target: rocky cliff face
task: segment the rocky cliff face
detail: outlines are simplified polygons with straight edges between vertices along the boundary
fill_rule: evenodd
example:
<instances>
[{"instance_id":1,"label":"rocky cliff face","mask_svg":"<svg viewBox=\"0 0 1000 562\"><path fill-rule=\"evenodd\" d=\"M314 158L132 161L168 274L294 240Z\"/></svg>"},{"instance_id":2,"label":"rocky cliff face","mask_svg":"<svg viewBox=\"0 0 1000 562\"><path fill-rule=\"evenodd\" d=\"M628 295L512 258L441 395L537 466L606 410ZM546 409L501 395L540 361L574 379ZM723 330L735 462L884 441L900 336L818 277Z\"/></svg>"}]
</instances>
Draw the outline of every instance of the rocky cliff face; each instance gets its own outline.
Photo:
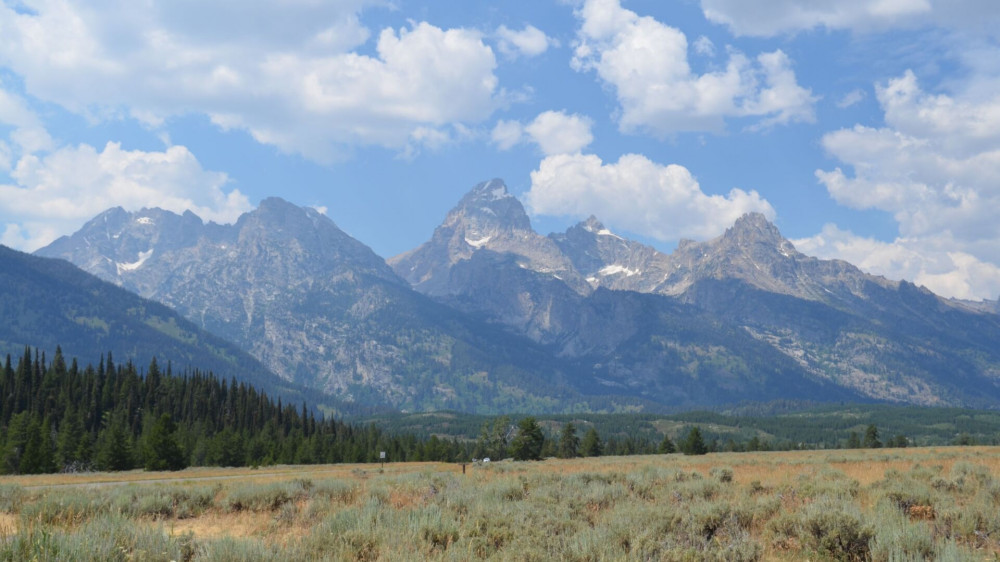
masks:
<instances>
[{"instance_id":1,"label":"rocky cliff face","mask_svg":"<svg viewBox=\"0 0 1000 562\"><path fill-rule=\"evenodd\" d=\"M464 294L468 286L468 277L463 278L462 282L452 282L450 272L454 266L486 252L511 256L518 267L557 279L578 293L587 294L591 289L554 242L534 232L522 204L510 194L502 180L496 179L477 185L449 212L440 226L436 228L430 240L414 250L387 260L393 269L420 292L434 296Z\"/></svg>"},{"instance_id":2,"label":"rocky cliff face","mask_svg":"<svg viewBox=\"0 0 1000 562\"><path fill-rule=\"evenodd\" d=\"M924 404L994 406L1000 402L1000 316L944 300L911 284L868 275L845 262L820 260L801 254L761 215L746 215L715 240L683 243L670 255L615 234L593 217L557 235L535 234L523 207L498 179L479 184L452 209L427 243L386 263L320 213L271 198L230 226L206 224L190 213L181 216L154 209L130 214L116 208L97 217L79 232L40 251L42 255L66 258L113 282L171 306L198 325L235 342L287 380L336 393L349 400L414 409L452 408L473 411L557 411L580 407L612 410L637 406L691 406L784 398L819 400L877 399Z\"/></svg>"},{"instance_id":3,"label":"rocky cliff face","mask_svg":"<svg viewBox=\"0 0 1000 562\"><path fill-rule=\"evenodd\" d=\"M21 354L26 346L35 346L51 353L60 345L67 358L76 357L85 363L98 360L96 355L111 352L118 362L133 361L141 370L156 356L162 369L169 365L178 374L191 369L210 371L223 379L238 378L275 397L298 401L304 398L303 390L277 377L263 365L237 346L194 325L170 308L103 281L65 261L28 255L0 246L0 315L5 319L0 325L0 354ZM317 400L317 405L329 401Z\"/></svg>"},{"instance_id":4,"label":"rocky cliff face","mask_svg":"<svg viewBox=\"0 0 1000 562\"><path fill-rule=\"evenodd\" d=\"M242 346L283 378L338 395L346 400L411 408L457 408L489 411L491 400L508 398L497 386L515 387L510 378L525 377L532 362L549 371L552 380L558 379L560 371L535 355L528 342L510 342L458 314L417 294L368 248L341 231L331 220L316 211L271 198L230 226L206 224L192 214L180 216L157 209L128 213L116 208L97 217L74 235L59 240L38 253L68 259L121 286L168 305L201 326ZM574 392L557 382L543 383L521 396L530 404L536 392L549 398ZM506 366L502 373L488 376L496 363ZM467 396L458 396L456 381L468 390ZM482 373L472 384L461 380Z\"/></svg>"},{"instance_id":5,"label":"rocky cliff face","mask_svg":"<svg viewBox=\"0 0 1000 562\"><path fill-rule=\"evenodd\" d=\"M465 202L474 200L483 183L465 198L428 243L392 262L401 275L433 266L439 279L448 279L448 290L436 292L417 282L414 287L461 309L473 312L556 349L559 356L583 360L609 384L637 384L664 389L663 376L695 377L692 364L729 363L728 368L712 373L713 386L727 379L733 388L751 389L744 378L753 372L736 366L756 362L768 354L739 339L745 335L775 351L803 371L796 380L823 381L870 398L926 404L994 404L1000 397L1000 353L981 334L1000 336L1000 320L982 304L975 311L966 303L949 302L914 286L867 274L847 262L803 256L762 214L747 214L719 237L704 242L682 241L670 256L611 232L594 217L548 238L575 270L552 275L549 267L526 267L525 256L545 250L545 264L563 264L530 228L519 207L505 226L497 213L489 214L493 232L516 228L521 245L477 249L426 265L434 254L427 249L441 246L438 236L461 221ZM645 293L692 306L700 314L654 298L635 309L635 300L623 291ZM704 354L712 330L734 330L711 353ZM566 280L583 279L591 289L611 289L593 294ZM687 316L685 325L673 320Z\"/></svg>"},{"instance_id":6,"label":"rocky cliff face","mask_svg":"<svg viewBox=\"0 0 1000 562\"><path fill-rule=\"evenodd\" d=\"M879 277L866 274L847 262L836 260L821 260L799 253L763 215L752 213L742 217L720 237L704 242L681 241L676 251L670 257L670 273L652 292L674 296L682 296L697 282L710 279L738 279L760 290L820 302L845 304L854 300L866 298L866 287L873 286L896 288L898 284Z\"/></svg>"},{"instance_id":7,"label":"rocky cliff face","mask_svg":"<svg viewBox=\"0 0 1000 562\"><path fill-rule=\"evenodd\" d=\"M622 237L609 231L596 217L592 217L568 229L565 233L552 234L548 236L572 262L574 266L592 287L602 287L615 290L629 290L641 292L651 292L670 274L670 261L668 256L651 247Z\"/></svg>"}]
</instances>

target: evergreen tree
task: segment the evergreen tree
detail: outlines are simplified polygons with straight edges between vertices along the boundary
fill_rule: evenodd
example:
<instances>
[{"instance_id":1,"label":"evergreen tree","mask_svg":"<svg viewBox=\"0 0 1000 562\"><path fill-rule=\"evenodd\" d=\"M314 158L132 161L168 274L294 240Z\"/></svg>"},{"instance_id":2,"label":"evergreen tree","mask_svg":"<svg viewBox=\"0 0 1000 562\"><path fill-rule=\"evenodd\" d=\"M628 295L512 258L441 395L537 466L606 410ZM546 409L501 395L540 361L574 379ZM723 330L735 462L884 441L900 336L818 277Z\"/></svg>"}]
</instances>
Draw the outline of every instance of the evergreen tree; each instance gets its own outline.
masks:
<instances>
[{"instance_id":1,"label":"evergreen tree","mask_svg":"<svg viewBox=\"0 0 1000 562\"><path fill-rule=\"evenodd\" d=\"M113 415L109 411L105 416L105 427L100 434L96 462L98 469L106 471L115 471L128 470L134 467L132 440L124 415Z\"/></svg>"},{"instance_id":2,"label":"evergreen tree","mask_svg":"<svg viewBox=\"0 0 1000 562\"><path fill-rule=\"evenodd\" d=\"M604 453L602 443L596 428L590 426L581 443L581 454L586 457L598 457Z\"/></svg>"},{"instance_id":3,"label":"evergreen tree","mask_svg":"<svg viewBox=\"0 0 1000 562\"><path fill-rule=\"evenodd\" d=\"M887 447L900 448L904 448L908 446L908 441L904 434L897 434L897 435L888 439L886 445Z\"/></svg>"},{"instance_id":4,"label":"evergreen tree","mask_svg":"<svg viewBox=\"0 0 1000 562\"><path fill-rule=\"evenodd\" d=\"M85 458L80 457L80 446L84 437L83 423L81 417L77 411L71 408L67 411L59 428L56 440L56 464L58 468L63 469L75 466L82 462L89 459L89 455Z\"/></svg>"},{"instance_id":5,"label":"evergreen tree","mask_svg":"<svg viewBox=\"0 0 1000 562\"><path fill-rule=\"evenodd\" d=\"M38 460L37 473L48 473L55 472L57 468L55 458L52 424L50 416L46 416L42 424L37 438L38 442Z\"/></svg>"},{"instance_id":6,"label":"evergreen tree","mask_svg":"<svg viewBox=\"0 0 1000 562\"><path fill-rule=\"evenodd\" d=\"M5 474L21 474L21 463L29 437L30 415L27 411L23 412L16 413L11 417L7 430L7 440L3 452L2 465L2 469Z\"/></svg>"},{"instance_id":7,"label":"evergreen tree","mask_svg":"<svg viewBox=\"0 0 1000 562\"><path fill-rule=\"evenodd\" d=\"M511 453L515 460L539 460L544 441L544 436L541 428L534 417L527 417L518 422L518 430L517 434L511 443Z\"/></svg>"},{"instance_id":8,"label":"evergreen tree","mask_svg":"<svg viewBox=\"0 0 1000 562\"><path fill-rule=\"evenodd\" d=\"M175 435L176 425L169 414L163 413L153 426L145 442L144 453L145 460L144 465L146 470L172 470L180 470L186 467L187 462Z\"/></svg>"},{"instance_id":9,"label":"evergreen tree","mask_svg":"<svg viewBox=\"0 0 1000 562\"><path fill-rule=\"evenodd\" d=\"M668 454L675 453L676 449L675 445L669 437L669 435L665 434L663 439L659 445L657 452L660 454Z\"/></svg>"},{"instance_id":10,"label":"evergreen tree","mask_svg":"<svg viewBox=\"0 0 1000 562\"><path fill-rule=\"evenodd\" d=\"M41 429L36 416L30 415L27 431L27 439L24 445L23 452L20 462L18 473L23 474L35 474L45 472L48 467L46 466L45 441L42 435Z\"/></svg>"},{"instance_id":11,"label":"evergreen tree","mask_svg":"<svg viewBox=\"0 0 1000 562\"><path fill-rule=\"evenodd\" d=\"M849 434L848 439L846 444L846 448L850 449L854 449L861 448L861 443L860 438L858 433L852 430Z\"/></svg>"},{"instance_id":12,"label":"evergreen tree","mask_svg":"<svg viewBox=\"0 0 1000 562\"><path fill-rule=\"evenodd\" d=\"M957 436L953 442L955 445L962 446L973 446L977 444L975 440L968 432L963 432Z\"/></svg>"},{"instance_id":13,"label":"evergreen tree","mask_svg":"<svg viewBox=\"0 0 1000 562\"><path fill-rule=\"evenodd\" d=\"M476 449L476 455L480 458L491 458L495 460L499 460L506 457L508 445L510 419L509 416L501 416L491 421L483 424Z\"/></svg>"},{"instance_id":14,"label":"evergreen tree","mask_svg":"<svg viewBox=\"0 0 1000 562\"><path fill-rule=\"evenodd\" d=\"M878 431L875 425L871 424L866 429L862 445L865 448L881 448L882 444L879 440L879 436Z\"/></svg>"},{"instance_id":15,"label":"evergreen tree","mask_svg":"<svg viewBox=\"0 0 1000 562\"><path fill-rule=\"evenodd\" d=\"M576 428L571 422L567 422L563 427L561 432L557 456L564 459L573 458L579 456L580 441L576 434Z\"/></svg>"},{"instance_id":16,"label":"evergreen tree","mask_svg":"<svg viewBox=\"0 0 1000 562\"><path fill-rule=\"evenodd\" d=\"M699 426L694 426L689 432L681 447L681 451L686 455L703 455L707 453L708 449L704 441Z\"/></svg>"},{"instance_id":17,"label":"evergreen tree","mask_svg":"<svg viewBox=\"0 0 1000 562\"><path fill-rule=\"evenodd\" d=\"M138 465L160 468L180 450L184 459L199 464L231 465L306 462L377 462L379 449L389 451L392 459L403 461L416 457L448 461L470 458L471 448L455 440L433 439L389 435L372 425L358 428L332 419L316 419L312 411L274 401L243 382L221 380L193 369L174 377L169 364L164 374L153 360L146 376L141 376L131 361L116 365L110 353L102 356L98 369L88 365L82 371L74 358L69 368L60 348L47 367L42 351L26 347L16 370L10 360L0 370L0 473L49 472L61 469L79 470L94 466L106 470L130 469ZM483 430L498 460L506 453L510 420L502 416ZM163 418L167 414L174 427Z\"/></svg>"},{"instance_id":18,"label":"evergreen tree","mask_svg":"<svg viewBox=\"0 0 1000 562\"><path fill-rule=\"evenodd\" d=\"M233 467L244 466L246 462L244 446L244 442L241 435L229 428L227 428L215 435L209 446L207 461L212 465ZM276 461L283 464L292 464L294 460L295 444L292 439L284 439L282 443L285 447L280 456ZM357 462L366 462L362 459Z\"/></svg>"}]
</instances>

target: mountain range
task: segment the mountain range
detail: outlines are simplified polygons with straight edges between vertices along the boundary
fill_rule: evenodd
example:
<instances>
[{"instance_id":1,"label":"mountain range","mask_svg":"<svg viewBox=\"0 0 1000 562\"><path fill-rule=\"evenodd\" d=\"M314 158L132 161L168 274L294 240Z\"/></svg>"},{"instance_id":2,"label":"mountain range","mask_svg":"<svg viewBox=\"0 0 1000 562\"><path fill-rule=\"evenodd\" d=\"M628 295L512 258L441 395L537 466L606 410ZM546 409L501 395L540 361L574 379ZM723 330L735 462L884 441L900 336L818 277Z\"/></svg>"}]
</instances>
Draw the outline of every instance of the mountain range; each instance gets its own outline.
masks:
<instances>
[{"instance_id":1,"label":"mountain range","mask_svg":"<svg viewBox=\"0 0 1000 562\"><path fill-rule=\"evenodd\" d=\"M0 342L0 354L18 356L29 346L54 351L58 345L66 357L91 358L109 351L118 362L134 361L142 371L155 356L164 370L169 363L176 375L194 369L213 372L224 379L239 378L276 397L299 402L306 398L306 391L276 376L264 365L234 344L199 328L168 307L101 280L62 260L37 257L0 246Z\"/></svg>"},{"instance_id":2,"label":"mountain range","mask_svg":"<svg viewBox=\"0 0 1000 562\"><path fill-rule=\"evenodd\" d=\"M231 225L208 224L189 212L181 215L157 209L105 211L77 232L38 251L38 255L62 258L103 279L171 307L199 327L237 344L284 380L333 394L345 401L413 411L448 408L476 412L658 409L789 398L822 401L886 401L927 405L1000 406L1000 318L986 306L946 300L911 284L869 275L848 263L803 256L762 214L745 215L718 238L702 242L682 241L671 255L611 232L595 216L549 237L535 232L523 207L499 179L476 185L450 212L424 245L385 261L322 214L272 197Z\"/></svg>"}]
</instances>

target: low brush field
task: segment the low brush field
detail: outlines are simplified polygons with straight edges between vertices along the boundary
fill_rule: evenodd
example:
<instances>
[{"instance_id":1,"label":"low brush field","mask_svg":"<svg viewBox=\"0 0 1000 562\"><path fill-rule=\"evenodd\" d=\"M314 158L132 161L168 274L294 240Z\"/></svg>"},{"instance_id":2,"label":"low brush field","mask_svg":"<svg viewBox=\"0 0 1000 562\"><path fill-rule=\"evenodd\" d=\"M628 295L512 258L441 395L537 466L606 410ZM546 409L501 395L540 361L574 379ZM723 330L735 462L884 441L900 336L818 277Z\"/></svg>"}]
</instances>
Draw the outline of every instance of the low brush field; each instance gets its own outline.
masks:
<instances>
[{"instance_id":1,"label":"low brush field","mask_svg":"<svg viewBox=\"0 0 1000 562\"><path fill-rule=\"evenodd\" d=\"M246 561L269 560L727 560L997 560L1000 556L1000 447L946 447L935 448L711 454L698 457L669 455L494 463L469 465L426 463L306 466L247 469L191 469L176 473L131 473L7 477L0 480L0 560L219 560Z\"/></svg>"}]
</instances>

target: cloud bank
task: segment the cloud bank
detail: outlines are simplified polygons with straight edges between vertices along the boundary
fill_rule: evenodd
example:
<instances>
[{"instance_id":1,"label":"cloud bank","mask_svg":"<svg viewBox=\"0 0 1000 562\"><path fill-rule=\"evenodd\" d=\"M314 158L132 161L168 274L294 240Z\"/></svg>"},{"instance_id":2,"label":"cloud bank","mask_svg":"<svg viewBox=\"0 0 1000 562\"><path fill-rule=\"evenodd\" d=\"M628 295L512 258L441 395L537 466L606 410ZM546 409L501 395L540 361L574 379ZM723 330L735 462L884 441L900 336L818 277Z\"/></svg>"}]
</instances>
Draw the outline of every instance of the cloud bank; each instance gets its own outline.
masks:
<instances>
[{"instance_id":1,"label":"cloud bank","mask_svg":"<svg viewBox=\"0 0 1000 562\"><path fill-rule=\"evenodd\" d=\"M596 73L600 80L614 91L620 107L619 127L624 132L640 132L662 137L676 133L697 131L724 132L728 118L755 118L757 128L798 122L813 122L815 97L810 90L798 85L789 57L780 50L749 57L731 49L724 68L699 74L691 69L688 59L689 46L685 33L647 16L642 16L621 6L619 0L588 0L575 12L580 23L572 65L578 71ZM699 40L694 45L695 52L703 56L714 52L714 46Z\"/></svg>"},{"instance_id":2,"label":"cloud bank","mask_svg":"<svg viewBox=\"0 0 1000 562\"><path fill-rule=\"evenodd\" d=\"M593 213L610 226L664 241L675 241L681 238L706 239L717 235L733 224L742 214L757 211L773 219L776 211L757 192L732 189L726 196L705 194L688 169L676 164L660 165L639 154L626 154L614 163L604 163L598 156L578 154L551 155L542 160L538 169L531 173L531 190L524 196L528 207L537 214L583 218Z\"/></svg>"}]
</instances>

